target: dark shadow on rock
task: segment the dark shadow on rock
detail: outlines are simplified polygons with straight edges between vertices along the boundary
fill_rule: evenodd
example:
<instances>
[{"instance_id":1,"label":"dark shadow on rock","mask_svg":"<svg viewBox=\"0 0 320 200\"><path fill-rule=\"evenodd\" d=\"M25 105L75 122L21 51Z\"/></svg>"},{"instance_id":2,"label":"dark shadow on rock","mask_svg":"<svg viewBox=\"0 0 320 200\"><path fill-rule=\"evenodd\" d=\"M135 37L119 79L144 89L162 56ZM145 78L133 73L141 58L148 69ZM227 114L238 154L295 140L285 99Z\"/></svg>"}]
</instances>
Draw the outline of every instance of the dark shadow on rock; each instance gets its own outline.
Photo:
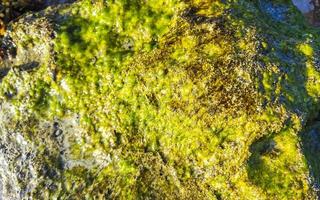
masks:
<instances>
[{"instance_id":1,"label":"dark shadow on rock","mask_svg":"<svg viewBox=\"0 0 320 200\"><path fill-rule=\"evenodd\" d=\"M17 51L16 46L12 40L13 39L8 36L6 36L0 40L0 59L5 60L15 58Z\"/></svg>"},{"instance_id":2,"label":"dark shadow on rock","mask_svg":"<svg viewBox=\"0 0 320 200\"><path fill-rule=\"evenodd\" d=\"M39 62L33 61L32 62L28 62L30 63L23 64L19 66L18 67L20 71L31 71L39 66Z\"/></svg>"},{"instance_id":3,"label":"dark shadow on rock","mask_svg":"<svg viewBox=\"0 0 320 200\"><path fill-rule=\"evenodd\" d=\"M279 174L274 170L267 165L261 157L264 156L274 159L282 152L277 148L277 143L273 140L273 135L270 136L267 136L260 139L253 143L250 147L250 151L251 155L248 161L248 167L247 165L248 173L248 177L251 182L258 186L259 186L265 190L270 190L274 187L281 187L282 182L276 178Z\"/></svg>"},{"instance_id":4,"label":"dark shadow on rock","mask_svg":"<svg viewBox=\"0 0 320 200\"><path fill-rule=\"evenodd\" d=\"M10 69L8 68L2 68L4 69L0 69L0 81L7 75Z\"/></svg>"},{"instance_id":5,"label":"dark shadow on rock","mask_svg":"<svg viewBox=\"0 0 320 200\"><path fill-rule=\"evenodd\" d=\"M305 155L309 168L310 172L310 176L312 185L318 196L318 199L320 199L320 120L319 115L318 119L312 121L308 123L306 128L304 132L302 133L301 134L301 143L303 154Z\"/></svg>"}]
</instances>

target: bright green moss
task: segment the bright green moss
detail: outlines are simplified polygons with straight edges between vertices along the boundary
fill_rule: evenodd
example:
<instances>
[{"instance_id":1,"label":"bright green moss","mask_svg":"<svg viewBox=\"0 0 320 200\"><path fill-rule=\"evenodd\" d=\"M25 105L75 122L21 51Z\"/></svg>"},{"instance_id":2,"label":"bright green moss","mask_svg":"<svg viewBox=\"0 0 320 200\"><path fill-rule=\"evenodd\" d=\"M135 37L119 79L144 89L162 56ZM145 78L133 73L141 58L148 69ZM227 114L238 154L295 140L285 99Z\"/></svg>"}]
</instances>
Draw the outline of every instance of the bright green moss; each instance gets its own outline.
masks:
<instances>
[{"instance_id":1,"label":"bright green moss","mask_svg":"<svg viewBox=\"0 0 320 200\"><path fill-rule=\"evenodd\" d=\"M56 195L63 198L93 198L148 199L293 199L312 198L313 194L307 179L308 169L303 156L297 146L304 116L310 116L311 111L317 109L319 91L317 81L320 77L313 63L318 48L317 44L303 45L308 40L305 31L317 38L316 30L307 26L300 21L292 25L274 21L257 7L256 2L238 1L222 3L217 1L137 1L89 1L85 0L60 11L67 18L60 26L55 40L56 64L49 69L44 65L29 73L20 72L26 78L21 80L11 71L1 82L2 99L8 100L8 93L15 94L10 101L17 101L17 106L26 105L35 113L35 118L51 120L57 118L65 118L71 113L78 114L80 123L85 132L80 138L69 138L69 158L79 165L61 171L60 188L55 192L47 191L46 197ZM101 152L111 158L100 165L87 165L98 159ZM293 11L288 17L289 21L302 16ZM14 85L19 84L25 86L24 90L16 91ZM55 160L48 159L47 164ZM39 148L39 152L46 151ZM43 189L40 185L38 191Z\"/></svg>"},{"instance_id":2,"label":"bright green moss","mask_svg":"<svg viewBox=\"0 0 320 200\"><path fill-rule=\"evenodd\" d=\"M300 51L305 55L309 57L313 56L313 49L310 45L306 44L302 44L298 45L299 52Z\"/></svg>"},{"instance_id":3,"label":"bright green moss","mask_svg":"<svg viewBox=\"0 0 320 200\"><path fill-rule=\"evenodd\" d=\"M293 130L283 130L278 136L263 139L254 144L251 150L253 154L249 162L249 178L255 183L263 188L270 198L295 198L302 199L309 189L298 180L305 179L298 176L306 176L306 174L297 174L296 171L306 171L307 167L297 147L297 138Z\"/></svg>"}]
</instances>

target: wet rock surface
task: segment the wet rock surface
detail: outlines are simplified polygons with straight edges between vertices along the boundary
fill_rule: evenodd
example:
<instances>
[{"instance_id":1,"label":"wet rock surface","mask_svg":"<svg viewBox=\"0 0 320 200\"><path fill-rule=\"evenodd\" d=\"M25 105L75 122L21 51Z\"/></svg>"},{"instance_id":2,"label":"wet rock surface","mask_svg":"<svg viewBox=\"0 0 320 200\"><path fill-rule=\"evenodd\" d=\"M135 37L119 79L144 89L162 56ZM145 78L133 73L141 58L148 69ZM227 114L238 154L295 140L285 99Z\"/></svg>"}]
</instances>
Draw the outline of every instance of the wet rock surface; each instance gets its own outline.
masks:
<instances>
[{"instance_id":1,"label":"wet rock surface","mask_svg":"<svg viewBox=\"0 0 320 200\"><path fill-rule=\"evenodd\" d=\"M21 16L22 15L28 12L33 12L40 11L50 6L54 6L75 2L75 0L3 0L0 4L0 37L2 37L5 35L6 29L7 24L15 20Z\"/></svg>"},{"instance_id":2,"label":"wet rock surface","mask_svg":"<svg viewBox=\"0 0 320 200\"><path fill-rule=\"evenodd\" d=\"M282 5L278 5L272 2L268 1L260 1L260 5L261 9L273 18L274 20L279 21L284 21L286 19L286 15L288 8L286 6Z\"/></svg>"},{"instance_id":3,"label":"wet rock surface","mask_svg":"<svg viewBox=\"0 0 320 200\"><path fill-rule=\"evenodd\" d=\"M0 199L218 199L316 199L319 192L318 156L320 148L317 121L308 129L305 121L311 121L319 110L320 80L318 61L320 49L319 30L306 24L302 15L297 12L293 4L273 1L241 1L237 2L195 1L117 1L117 3L84 0L73 4L68 1L40 1L41 7L31 7L35 11L11 16L20 16L9 23L0 48Z\"/></svg>"},{"instance_id":4,"label":"wet rock surface","mask_svg":"<svg viewBox=\"0 0 320 200\"><path fill-rule=\"evenodd\" d=\"M307 159L310 171L310 183L314 188L315 191L317 191L318 198L320 198L320 164L319 166L320 160L320 129L319 125L320 125L318 120L313 120L306 126L305 130L301 135L302 140L301 142L303 151Z\"/></svg>"}]
</instances>

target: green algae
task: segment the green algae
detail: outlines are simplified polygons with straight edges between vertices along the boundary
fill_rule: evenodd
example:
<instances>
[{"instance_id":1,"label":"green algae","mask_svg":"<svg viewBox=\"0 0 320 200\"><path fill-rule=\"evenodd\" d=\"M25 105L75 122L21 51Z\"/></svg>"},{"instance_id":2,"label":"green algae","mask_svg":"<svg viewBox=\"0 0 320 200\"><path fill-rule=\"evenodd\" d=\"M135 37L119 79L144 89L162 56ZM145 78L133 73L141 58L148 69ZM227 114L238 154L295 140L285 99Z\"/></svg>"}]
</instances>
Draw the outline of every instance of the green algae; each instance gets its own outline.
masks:
<instances>
[{"instance_id":1,"label":"green algae","mask_svg":"<svg viewBox=\"0 0 320 200\"><path fill-rule=\"evenodd\" d=\"M293 129L285 129L279 134L273 137L262 139L253 145L251 151L253 154L249 161L249 177L253 182L261 187L265 190L269 197L273 196L273 198L286 199L296 198L301 199L307 198L306 194L298 192L302 187L306 187L301 180L303 178L299 172L307 170L307 166L301 155L296 153L299 152L297 144L299 143L298 139L295 134ZM307 191L307 188L303 189Z\"/></svg>"},{"instance_id":2,"label":"green algae","mask_svg":"<svg viewBox=\"0 0 320 200\"><path fill-rule=\"evenodd\" d=\"M305 122L318 112L319 85L319 73L313 63L319 48L318 32L304 23L300 14L289 4L290 14L286 22L276 22L260 11L256 2L238 1L222 3L217 1L152 1L144 2L138 1L114 1L106 3L102 1L83 1L61 10L59 15L67 17L60 25L54 46L56 64L52 66L41 65L38 69L31 72L10 71L1 84L2 99L13 103L18 108L26 105L33 119L52 119L65 117L72 113L79 113L81 124L86 131L84 137L70 142L70 157L74 160L94 160L97 149L111 156L111 161L101 167L78 166L65 169L59 165L58 152L51 152L49 158L41 162L46 163L49 169L54 168L61 177L47 177L60 185L55 192L40 184L33 195L37 197L85 198L157 199L311 199L315 197L308 181L308 165L299 148L299 134ZM38 158L46 157L47 147L39 146ZM29 127L37 143L42 143L36 136L42 135ZM24 85L24 90L15 90L15 85ZM19 73L25 78L19 80ZM311 35L314 42L310 42Z\"/></svg>"}]
</instances>

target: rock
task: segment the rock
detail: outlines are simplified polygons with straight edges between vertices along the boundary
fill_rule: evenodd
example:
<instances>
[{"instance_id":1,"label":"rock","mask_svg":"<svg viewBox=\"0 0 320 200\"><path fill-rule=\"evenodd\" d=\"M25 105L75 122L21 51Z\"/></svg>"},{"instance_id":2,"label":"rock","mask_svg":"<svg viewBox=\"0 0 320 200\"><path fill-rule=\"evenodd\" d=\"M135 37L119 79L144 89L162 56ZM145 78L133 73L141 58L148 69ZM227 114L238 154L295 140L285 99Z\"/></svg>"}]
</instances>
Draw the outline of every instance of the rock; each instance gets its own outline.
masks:
<instances>
[{"instance_id":1,"label":"rock","mask_svg":"<svg viewBox=\"0 0 320 200\"><path fill-rule=\"evenodd\" d=\"M0 81L0 199L227 199L317 199L315 185L318 174L306 163L318 163L318 158L310 156L309 151L319 151L316 143L300 144L302 131L313 117L318 115L320 94L318 60L320 49L320 40L317 28L306 24L301 13L293 11L294 6L291 2L247 1L181 1L169 0L147 1L122 1L112 2L83 0L72 4L54 5L65 1L46 1L47 9L26 13L9 23L1 46ZM308 132L307 138L317 138L316 132Z\"/></svg>"},{"instance_id":2,"label":"rock","mask_svg":"<svg viewBox=\"0 0 320 200\"><path fill-rule=\"evenodd\" d=\"M292 1L297 8L304 14L311 24L318 26L320 25L320 14L319 16L320 8L320 4L319 0L292 0Z\"/></svg>"},{"instance_id":3,"label":"rock","mask_svg":"<svg viewBox=\"0 0 320 200\"><path fill-rule=\"evenodd\" d=\"M293 3L302 13L306 14L312 12L314 10L314 6L312 2L312 0L292 0Z\"/></svg>"}]
</instances>

